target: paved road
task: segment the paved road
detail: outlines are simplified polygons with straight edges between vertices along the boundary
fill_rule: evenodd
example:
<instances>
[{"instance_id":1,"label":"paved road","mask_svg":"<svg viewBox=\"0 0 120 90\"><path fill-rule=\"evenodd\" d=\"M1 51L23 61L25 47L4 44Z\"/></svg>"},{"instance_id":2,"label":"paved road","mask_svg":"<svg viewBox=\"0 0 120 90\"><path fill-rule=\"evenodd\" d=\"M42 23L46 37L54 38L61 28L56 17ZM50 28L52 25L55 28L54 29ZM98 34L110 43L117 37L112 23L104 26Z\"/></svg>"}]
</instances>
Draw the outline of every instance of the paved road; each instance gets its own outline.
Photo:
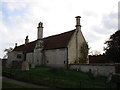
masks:
<instances>
[{"instance_id":1,"label":"paved road","mask_svg":"<svg viewBox=\"0 0 120 90\"><path fill-rule=\"evenodd\" d=\"M10 78L2 77L2 80L5 81L10 82L8 83L13 83L24 86L36 88L48 88L54 90L60 90L60 89L48 87L47 86L43 86L39 85L41 86L33 84L24 82L11 79Z\"/></svg>"}]
</instances>

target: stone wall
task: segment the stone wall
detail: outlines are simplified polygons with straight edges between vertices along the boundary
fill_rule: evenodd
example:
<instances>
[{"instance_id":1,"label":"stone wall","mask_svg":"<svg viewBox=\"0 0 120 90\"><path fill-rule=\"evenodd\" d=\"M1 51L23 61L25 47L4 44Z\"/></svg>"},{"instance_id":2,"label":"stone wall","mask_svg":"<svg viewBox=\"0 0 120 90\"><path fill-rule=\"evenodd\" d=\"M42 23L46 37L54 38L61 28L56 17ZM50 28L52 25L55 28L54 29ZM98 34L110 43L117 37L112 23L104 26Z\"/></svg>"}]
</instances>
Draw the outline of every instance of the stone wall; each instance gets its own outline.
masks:
<instances>
[{"instance_id":1,"label":"stone wall","mask_svg":"<svg viewBox=\"0 0 120 90\"><path fill-rule=\"evenodd\" d=\"M97 69L98 74L102 76L107 76L110 74L108 73L113 73L114 75L115 71L115 64L99 64L95 63L97 64L69 64L69 67L72 71L74 69L75 70L85 72L89 72L89 69L93 70L92 71L93 74Z\"/></svg>"}]
</instances>

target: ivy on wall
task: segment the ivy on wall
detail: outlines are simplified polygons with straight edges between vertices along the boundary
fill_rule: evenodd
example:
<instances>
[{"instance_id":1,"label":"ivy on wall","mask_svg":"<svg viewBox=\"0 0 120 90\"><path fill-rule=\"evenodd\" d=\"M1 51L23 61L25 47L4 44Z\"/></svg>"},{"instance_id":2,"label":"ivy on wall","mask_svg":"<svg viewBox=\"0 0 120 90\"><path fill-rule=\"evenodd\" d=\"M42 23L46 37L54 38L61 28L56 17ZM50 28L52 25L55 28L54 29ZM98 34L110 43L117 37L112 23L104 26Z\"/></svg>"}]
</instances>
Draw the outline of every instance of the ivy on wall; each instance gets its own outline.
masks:
<instances>
[{"instance_id":1,"label":"ivy on wall","mask_svg":"<svg viewBox=\"0 0 120 90\"><path fill-rule=\"evenodd\" d=\"M87 42L83 42L80 49L82 51L80 51L81 53L81 57L79 59L79 63L86 63L88 59L88 50L89 50Z\"/></svg>"}]
</instances>

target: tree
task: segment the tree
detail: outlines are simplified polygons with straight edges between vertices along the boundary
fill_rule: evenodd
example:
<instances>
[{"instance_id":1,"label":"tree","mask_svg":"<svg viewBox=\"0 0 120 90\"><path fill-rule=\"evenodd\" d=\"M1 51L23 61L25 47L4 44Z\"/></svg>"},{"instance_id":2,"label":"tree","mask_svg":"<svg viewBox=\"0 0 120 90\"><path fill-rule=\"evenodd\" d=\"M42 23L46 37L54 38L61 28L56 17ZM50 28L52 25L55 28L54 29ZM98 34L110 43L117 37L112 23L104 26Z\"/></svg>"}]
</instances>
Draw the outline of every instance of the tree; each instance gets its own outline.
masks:
<instances>
[{"instance_id":1,"label":"tree","mask_svg":"<svg viewBox=\"0 0 120 90\"><path fill-rule=\"evenodd\" d=\"M88 49L89 51L88 44L85 42L83 42L81 46L81 57L79 58L79 62L84 63L86 63L88 59Z\"/></svg>"},{"instance_id":2,"label":"tree","mask_svg":"<svg viewBox=\"0 0 120 90\"><path fill-rule=\"evenodd\" d=\"M14 49L10 47L10 48L4 50L5 53L6 51L6 53L3 58L8 58L8 54Z\"/></svg>"},{"instance_id":3,"label":"tree","mask_svg":"<svg viewBox=\"0 0 120 90\"><path fill-rule=\"evenodd\" d=\"M108 60L108 62L120 63L120 30L117 31L113 34L110 36L109 40L104 43L108 46L104 49L105 51L106 57Z\"/></svg>"}]
</instances>

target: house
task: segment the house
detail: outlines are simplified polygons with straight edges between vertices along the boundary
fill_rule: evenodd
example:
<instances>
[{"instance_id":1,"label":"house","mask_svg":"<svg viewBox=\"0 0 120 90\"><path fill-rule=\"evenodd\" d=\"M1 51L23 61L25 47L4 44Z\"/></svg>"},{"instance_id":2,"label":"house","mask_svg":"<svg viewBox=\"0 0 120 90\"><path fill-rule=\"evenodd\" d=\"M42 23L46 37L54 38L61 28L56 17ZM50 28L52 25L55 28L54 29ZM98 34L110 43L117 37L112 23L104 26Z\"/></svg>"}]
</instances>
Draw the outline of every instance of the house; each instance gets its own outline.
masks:
<instances>
[{"instance_id":1,"label":"house","mask_svg":"<svg viewBox=\"0 0 120 90\"><path fill-rule=\"evenodd\" d=\"M43 38L43 24L41 21L38 25L37 30L37 40L30 42L29 41L28 36L26 36L25 43L19 46L18 47L16 43L16 45L12 52L8 55L8 65L11 65L12 63L13 62L18 61L16 62L27 61L29 64L39 66L39 65L43 65L57 67L66 67L71 63L73 63L81 57L81 46L83 42L87 42L86 41L81 31L80 18L82 17L78 16L76 18L76 28L70 31L66 32L60 34L47 37Z\"/></svg>"}]
</instances>

